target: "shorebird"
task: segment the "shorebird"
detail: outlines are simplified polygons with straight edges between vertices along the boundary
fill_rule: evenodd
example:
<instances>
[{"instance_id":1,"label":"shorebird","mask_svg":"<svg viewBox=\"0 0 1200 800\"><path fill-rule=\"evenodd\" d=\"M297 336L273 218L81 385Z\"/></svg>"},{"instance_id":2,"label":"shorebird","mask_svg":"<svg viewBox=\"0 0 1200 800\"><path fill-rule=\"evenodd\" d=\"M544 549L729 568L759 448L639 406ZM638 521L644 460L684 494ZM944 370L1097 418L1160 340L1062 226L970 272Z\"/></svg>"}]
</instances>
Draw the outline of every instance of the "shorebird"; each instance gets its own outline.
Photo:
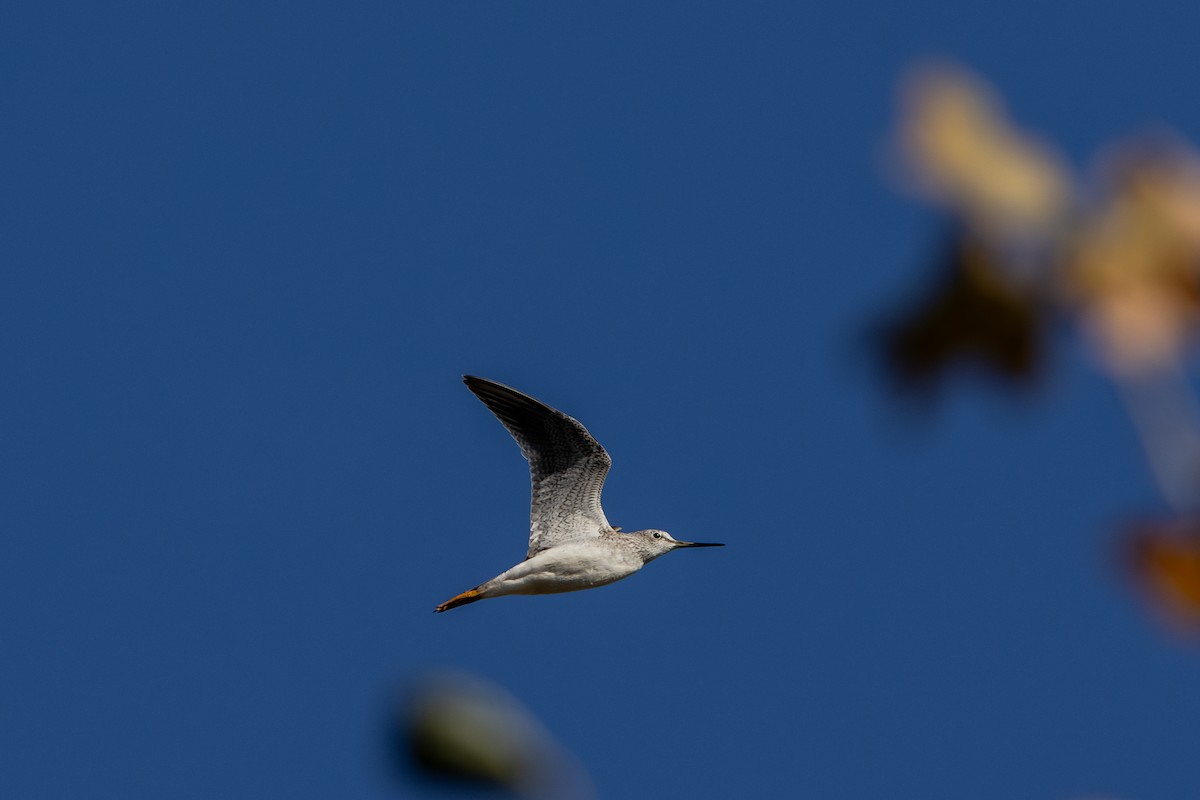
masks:
<instances>
[{"instance_id":1,"label":"shorebird","mask_svg":"<svg viewBox=\"0 0 1200 800\"><path fill-rule=\"evenodd\" d=\"M718 543L680 542L664 531L651 529L625 533L610 525L601 508L601 490L612 461L605 450L578 421L514 389L481 377L463 376L465 385L492 411L516 441L530 465L532 489L529 547L525 560L501 574L436 606L436 613L487 598L516 594L550 594L587 589L609 584L633 574L650 561L678 548L723 546Z\"/></svg>"}]
</instances>

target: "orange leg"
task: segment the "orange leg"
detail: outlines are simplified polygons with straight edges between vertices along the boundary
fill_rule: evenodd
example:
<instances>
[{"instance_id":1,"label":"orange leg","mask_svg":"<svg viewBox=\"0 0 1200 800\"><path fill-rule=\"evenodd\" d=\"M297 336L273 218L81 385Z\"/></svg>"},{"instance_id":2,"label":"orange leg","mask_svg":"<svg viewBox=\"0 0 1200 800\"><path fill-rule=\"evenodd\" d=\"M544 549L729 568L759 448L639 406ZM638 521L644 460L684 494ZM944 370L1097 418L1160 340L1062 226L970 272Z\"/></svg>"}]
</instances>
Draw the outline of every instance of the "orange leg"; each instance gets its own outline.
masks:
<instances>
[{"instance_id":1,"label":"orange leg","mask_svg":"<svg viewBox=\"0 0 1200 800\"><path fill-rule=\"evenodd\" d=\"M465 592L461 593L437 606L434 612L443 612L456 607L474 602L481 599L481 592L477 589L472 589Z\"/></svg>"}]
</instances>

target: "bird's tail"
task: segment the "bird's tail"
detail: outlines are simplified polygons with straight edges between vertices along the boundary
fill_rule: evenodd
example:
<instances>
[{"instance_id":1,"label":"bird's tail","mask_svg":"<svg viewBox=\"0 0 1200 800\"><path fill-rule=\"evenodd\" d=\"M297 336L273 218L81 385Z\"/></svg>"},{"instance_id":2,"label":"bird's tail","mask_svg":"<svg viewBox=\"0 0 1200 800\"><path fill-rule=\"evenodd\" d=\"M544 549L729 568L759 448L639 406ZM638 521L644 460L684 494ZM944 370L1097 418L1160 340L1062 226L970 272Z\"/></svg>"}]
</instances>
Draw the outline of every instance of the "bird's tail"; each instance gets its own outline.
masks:
<instances>
[{"instance_id":1,"label":"bird's tail","mask_svg":"<svg viewBox=\"0 0 1200 800\"><path fill-rule=\"evenodd\" d=\"M483 599L481 591L477 587L459 594L452 598L442 603L435 608L435 612L443 612L456 607L474 602Z\"/></svg>"}]
</instances>

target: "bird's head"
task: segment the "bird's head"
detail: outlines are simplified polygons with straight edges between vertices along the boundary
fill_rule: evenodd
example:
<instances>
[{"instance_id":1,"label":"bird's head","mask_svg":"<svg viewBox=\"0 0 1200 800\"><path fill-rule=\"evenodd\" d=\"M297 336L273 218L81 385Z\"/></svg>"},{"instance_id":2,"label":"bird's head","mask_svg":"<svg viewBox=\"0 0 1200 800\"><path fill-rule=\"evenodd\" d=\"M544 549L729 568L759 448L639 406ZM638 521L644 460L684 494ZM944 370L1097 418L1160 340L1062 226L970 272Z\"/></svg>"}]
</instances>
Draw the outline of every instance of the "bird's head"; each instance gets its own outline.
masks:
<instances>
[{"instance_id":1,"label":"bird's head","mask_svg":"<svg viewBox=\"0 0 1200 800\"><path fill-rule=\"evenodd\" d=\"M632 533L628 535L638 537L638 549L642 553L645 563L675 549L697 547L705 547L724 546L723 543L702 543L677 540L665 531L651 529Z\"/></svg>"}]
</instances>

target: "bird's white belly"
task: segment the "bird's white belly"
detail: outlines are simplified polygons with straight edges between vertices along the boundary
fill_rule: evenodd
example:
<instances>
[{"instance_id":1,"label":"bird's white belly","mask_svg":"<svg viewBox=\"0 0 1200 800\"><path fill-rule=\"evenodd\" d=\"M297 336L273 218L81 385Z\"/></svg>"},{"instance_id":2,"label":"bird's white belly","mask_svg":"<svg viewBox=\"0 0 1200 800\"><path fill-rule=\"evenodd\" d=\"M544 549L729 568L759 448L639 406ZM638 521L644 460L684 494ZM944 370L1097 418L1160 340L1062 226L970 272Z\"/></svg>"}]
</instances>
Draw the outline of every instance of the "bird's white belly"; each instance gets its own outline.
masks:
<instances>
[{"instance_id":1,"label":"bird's white belly","mask_svg":"<svg viewBox=\"0 0 1200 800\"><path fill-rule=\"evenodd\" d=\"M542 552L496 577L483 592L487 595L528 594L547 594L587 589L615 582L639 570L643 562L633 554L623 551L616 551L597 542L582 542L558 546Z\"/></svg>"}]
</instances>

